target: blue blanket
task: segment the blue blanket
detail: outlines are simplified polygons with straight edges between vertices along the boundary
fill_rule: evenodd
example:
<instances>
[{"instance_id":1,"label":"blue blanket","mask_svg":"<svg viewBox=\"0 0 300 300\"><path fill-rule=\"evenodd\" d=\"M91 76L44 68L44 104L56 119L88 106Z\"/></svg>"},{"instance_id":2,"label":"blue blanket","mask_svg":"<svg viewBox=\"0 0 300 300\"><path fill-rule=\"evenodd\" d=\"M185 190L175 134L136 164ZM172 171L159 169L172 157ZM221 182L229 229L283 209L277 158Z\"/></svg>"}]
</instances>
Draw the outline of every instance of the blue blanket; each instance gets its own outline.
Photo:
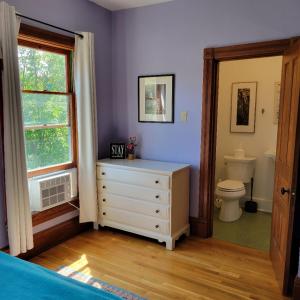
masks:
<instances>
[{"instance_id":1,"label":"blue blanket","mask_svg":"<svg viewBox=\"0 0 300 300\"><path fill-rule=\"evenodd\" d=\"M36 265L8 255L4 253L0 252L0 300L22 300L53 299L57 300L61 299L65 300L69 299L76 300L120 300L121 298L101 290L88 285L63 276L40 266Z\"/></svg>"}]
</instances>

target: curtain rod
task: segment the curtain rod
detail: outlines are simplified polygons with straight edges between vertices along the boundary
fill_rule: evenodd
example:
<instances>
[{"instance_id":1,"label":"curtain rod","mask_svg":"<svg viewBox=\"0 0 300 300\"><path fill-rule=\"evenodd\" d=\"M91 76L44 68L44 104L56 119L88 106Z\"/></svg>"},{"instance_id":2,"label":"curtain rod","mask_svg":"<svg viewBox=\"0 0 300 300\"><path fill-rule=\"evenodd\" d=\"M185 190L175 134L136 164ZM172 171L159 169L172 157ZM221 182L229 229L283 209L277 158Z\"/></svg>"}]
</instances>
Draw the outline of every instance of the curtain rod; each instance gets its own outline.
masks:
<instances>
[{"instance_id":1,"label":"curtain rod","mask_svg":"<svg viewBox=\"0 0 300 300\"><path fill-rule=\"evenodd\" d=\"M23 14L16 13L16 15L22 18L30 20L47 26L63 31L79 36L80 38L84 38L85 37L81 34L65 29L64 28L53 25L39 20L26 16L22 15Z\"/></svg>"}]
</instances>

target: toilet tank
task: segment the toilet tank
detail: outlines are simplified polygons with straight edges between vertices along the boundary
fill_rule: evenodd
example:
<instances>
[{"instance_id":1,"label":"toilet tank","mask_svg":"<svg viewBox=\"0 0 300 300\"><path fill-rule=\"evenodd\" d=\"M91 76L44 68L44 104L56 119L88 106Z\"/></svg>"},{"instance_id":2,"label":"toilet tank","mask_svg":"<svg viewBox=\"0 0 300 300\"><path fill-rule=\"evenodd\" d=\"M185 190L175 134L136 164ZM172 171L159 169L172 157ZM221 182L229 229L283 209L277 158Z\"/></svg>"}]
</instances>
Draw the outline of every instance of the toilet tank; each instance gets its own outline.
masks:
<instances>
[{"instance_id":1,"label":"toilet tank","mask_svg":"<svg viewBox=\"0 0 300 300\"><path fill-rule=\"evenodd\" d=\"M255 177L254 176L255 166L256 157L249 157L247 156L243 157L239 157L226 155L225 157L224 155L224 160L226 168L227 178L233 180L238 180L247 183L251 182L251 178Z\"/></svg>"}]
</instances>

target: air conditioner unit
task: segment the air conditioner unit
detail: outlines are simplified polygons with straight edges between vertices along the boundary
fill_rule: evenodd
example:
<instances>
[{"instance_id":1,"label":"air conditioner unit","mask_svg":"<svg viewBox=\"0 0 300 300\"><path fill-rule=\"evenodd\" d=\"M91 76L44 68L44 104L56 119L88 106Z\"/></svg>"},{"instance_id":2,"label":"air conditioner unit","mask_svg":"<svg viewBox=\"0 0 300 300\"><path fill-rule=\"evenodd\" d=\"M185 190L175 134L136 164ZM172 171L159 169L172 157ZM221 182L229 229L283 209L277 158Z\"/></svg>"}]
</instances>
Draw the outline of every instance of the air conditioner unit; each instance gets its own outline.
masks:
<instances>
[{"instance_id":1,"label":"air conditioner unit","mask_svg":"<svg viewBox=\"0 0 300 300\"><path fill-rule=\"evenodd\" d=\"M31 208L32 211L42 211L70 201L71 199L71 182L72 182L70 173L60 173L52 175L37 177L30 180L29 185L29 193Z\"/></svg>"}]
</instances>

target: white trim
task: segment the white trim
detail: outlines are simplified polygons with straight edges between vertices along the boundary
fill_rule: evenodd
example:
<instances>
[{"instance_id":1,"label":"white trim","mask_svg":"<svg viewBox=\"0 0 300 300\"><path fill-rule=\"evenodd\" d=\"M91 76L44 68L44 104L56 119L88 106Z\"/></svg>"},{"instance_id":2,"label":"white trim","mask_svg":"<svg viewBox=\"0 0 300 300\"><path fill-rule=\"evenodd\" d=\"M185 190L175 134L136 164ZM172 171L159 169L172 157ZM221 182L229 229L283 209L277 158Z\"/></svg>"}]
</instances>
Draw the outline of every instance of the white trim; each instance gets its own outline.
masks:
<instances>
[{"instance_id":1,"label":"white trim","mask_svg":"<svg viewBox=\"0 0 300 300\"><path fill-rule=\"evenodd\" d=\"M262 198L258 197L253 197L253 199L258 205L258 211L270 213L272 213L273 200L269 199ZM248 197L243 197L245 198L240 199L240 206L243 207L244 207L244 203L250 199L249 195Z\"/></svg>"}]
</instances>

